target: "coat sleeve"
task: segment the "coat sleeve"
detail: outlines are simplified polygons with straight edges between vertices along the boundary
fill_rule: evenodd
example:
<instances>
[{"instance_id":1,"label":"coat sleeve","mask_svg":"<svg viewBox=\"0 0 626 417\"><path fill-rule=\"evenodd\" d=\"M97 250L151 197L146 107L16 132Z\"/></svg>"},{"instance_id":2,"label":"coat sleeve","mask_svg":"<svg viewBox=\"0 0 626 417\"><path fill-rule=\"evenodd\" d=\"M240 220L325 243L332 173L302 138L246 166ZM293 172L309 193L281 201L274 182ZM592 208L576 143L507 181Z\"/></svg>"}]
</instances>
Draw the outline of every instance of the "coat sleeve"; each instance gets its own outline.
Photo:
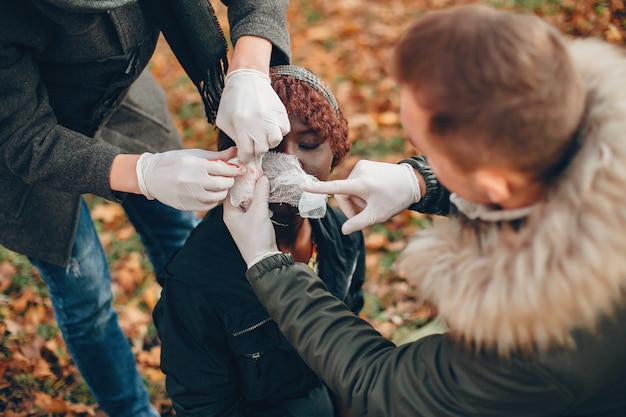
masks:
<instances>
[{"instance_id":1,"label":"coat sleeve","mask_svg":"<svg viewBox=\"0 0 626 417\"><path fill-rule=\"evenodd\" d=\"M445 215L449 215L451 206L449 198L450 192L440 184L430 167L427 160L424 156L416 156L399 161L401 163L406 163L410 165L415 169L423 176L426 186L426 190L422 190L422 197L419 202L414 204L409 207L410 209L424 214Z\"/></svg>"},{"instance_id":2,"label":"coat sleeve","mask_svg":"<svg viewBox=\"0 0 626 417\"><path fill-rule=\"evenodd\" d=\"M6 176L19 177L24 183L51 187L61 191L79 193L92 193L113 200L117 200L117 195L109 188L109 171L114 158L121 150L102 141L98 141L65 128L58 124L54 112L49 104L46 88L40 76L38 67L28 49L8 44L0 34L0 95L2 102L0 109L0 172L7 170ZM5 11L4 6L0 6L0 14L9 21L12 13L17 13L11 9Z\"/></svg>"},{"instance_id":3,"label":"coat sleeve","mask_svg":"<svg viewBox=\"0 0 626 417\"><path fill-rule=\"evenodd\" d=\"M528 362L512 360L508 365L489 357L475 356L456 345L446 335L435 335L399 347L383 337L367 322L357 317L342 303L327 292L323 283L306 265L294 263L290 255L278 254L263 260L247 271L247 277L255 292L283 333L307 363L345 403L354 416L503 416L540 416L559 415L555 410L562 411L572 398L547 372Z\"/></svg>"},{"instance_id":4,"label":"coat sleeve","mask_svg":"<svg viewBox=\"0 0 626 417\"><path fill-rule=\"evenodd\" d=\"M225 0L221 1L228 7L228 17L230 28L230 37L234 46L239 38L247 35L260 37L269 40L273 45L271 65L279 65L288 64L291 58L289 34L287 28L287 9L289 4L288 0Z\"/></svg>"},{"instance_id":5,"label":"coat sleeve","mask_svg":"<svg viewBox=\"0 0 626 417\"><path fill-rule=\"evenodd\" d=\"M178 415L182 417L240 416L237 388L238 380L226 338L226 331L210 301L210 297L202 290L170 277L163 280L164 285L160 299L153 313L154 321L161 340L161 368L166 376L166 388Z\"/></svg>"}]
</instances>

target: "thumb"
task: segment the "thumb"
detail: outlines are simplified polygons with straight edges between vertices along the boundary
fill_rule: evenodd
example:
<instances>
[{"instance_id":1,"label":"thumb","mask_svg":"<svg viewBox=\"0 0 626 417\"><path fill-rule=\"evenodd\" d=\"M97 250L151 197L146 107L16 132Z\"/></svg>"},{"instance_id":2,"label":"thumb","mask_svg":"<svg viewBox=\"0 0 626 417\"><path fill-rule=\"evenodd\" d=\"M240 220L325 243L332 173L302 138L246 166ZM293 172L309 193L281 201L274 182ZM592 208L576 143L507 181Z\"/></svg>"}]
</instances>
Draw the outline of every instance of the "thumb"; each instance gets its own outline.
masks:
<instances>
[{"instance_id":1,"label":"thumb","mask_svg":"<svg viewBox=\"0 0 626 417\"><path fill-rule=\"evenodd\" d=\"M363 229L371 224L367 216L366 211L364 211L348 219L342 226L341 230L344 235L348 235L352 233Z\"/></svg>"},{"instance_id":2,"label":"thumb","mask_svg":"<svg viewBox=\"0 0 626 417\"><path fill-rule=\"evenodd\" d=\"M229 161L237 156L237 148L234 146L230 147L230 148L220 151L215 154L214 154L212 159L217 159L225 161Z\"/></svg>"},{"instance_id":3,"label":"thumb","mask_svg":"<svg viewBox=\"0 0 626 417\"><path fill-rule=\"evenodd\" d=\"M266 210L268 209L268 205L270 186L268 176L262 175L257 181L255 185L254 194L253 199L250 206L248 210L260 210L258 209Z\"/></svg>"}]
</instances>

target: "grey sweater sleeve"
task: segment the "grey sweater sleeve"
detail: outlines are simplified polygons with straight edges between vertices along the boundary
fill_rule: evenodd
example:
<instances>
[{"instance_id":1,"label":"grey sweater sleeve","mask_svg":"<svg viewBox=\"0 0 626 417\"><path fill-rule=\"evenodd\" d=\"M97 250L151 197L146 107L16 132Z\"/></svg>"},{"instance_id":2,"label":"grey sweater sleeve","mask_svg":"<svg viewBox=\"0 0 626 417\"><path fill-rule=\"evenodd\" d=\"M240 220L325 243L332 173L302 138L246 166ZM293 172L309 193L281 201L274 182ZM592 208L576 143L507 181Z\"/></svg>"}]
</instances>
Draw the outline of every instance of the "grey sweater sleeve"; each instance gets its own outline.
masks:
<instances>
[{"instance_id":1,"label":"grey sweater sleeve","mask_svg":"<svg viewBox=\"0 0 626 417\"><path fill-rule=\"evenodd\" d=\"M269 40L274 46L272 53L271 65L289 64L291 58L289 34L287 28L287 9L289 4L289 0L225 0L221 1L228 7L228 18L230 26L230 34L233 46L240 37L248 35L260 37Z\"/></svg>"}]
</instances>

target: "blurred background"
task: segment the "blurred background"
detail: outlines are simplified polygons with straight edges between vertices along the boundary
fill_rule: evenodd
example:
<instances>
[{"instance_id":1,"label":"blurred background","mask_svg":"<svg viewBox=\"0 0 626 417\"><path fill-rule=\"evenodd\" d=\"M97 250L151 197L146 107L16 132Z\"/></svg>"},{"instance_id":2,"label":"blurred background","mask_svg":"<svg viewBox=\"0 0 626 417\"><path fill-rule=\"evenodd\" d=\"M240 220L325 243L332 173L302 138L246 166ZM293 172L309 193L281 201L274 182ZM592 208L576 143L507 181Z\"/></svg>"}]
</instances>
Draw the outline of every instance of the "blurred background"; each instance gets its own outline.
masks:
<instances>
[{"instance_id":1,"label":"blurred background","mask_svg":"<svg viewBox=\"0 0 626 417\"><path fill-rule=\"evenodd\" d=\"M350 156L333 172L336 178L344 178L360 158L394 162L416 153L404 139L398 111L398 90L387 71L392 47L405 28L426 12L468 2L437 0L343 0L291 0L288 18L294 64L308 68L320 75L333 91L349 123L352 150ZM0 247L0 414L7 417L28 416L103 416L73 364L56 326L45 285L25 258ZM149 389L153 403L163 416L174 415L164 388L164 376L159 369L160 346L151 319L151 312L159 296L160 288L138 238L120 206L91 196L87 197L111 266L116 306L122 327L132 344L139 368ZM365 229L367 252L366 305L361 315L383 334L399 344L411 340L431 324L433 312L404 280L393 273L393 262L414 231L436 220L414 213L405 212L385 223ZM626 9L622 0L599 1L552 0L512 0L488 2L495 7L535 13L569 35L579 37L596 36L619 45L624 45ZM176 61L167 44L161 40L149 68L167 92L170 108L186 146L215 150L215 130L206 122L198 94ZM225 6L215 0L213 4L228 36Z\"/></svg>"}]
</instances>

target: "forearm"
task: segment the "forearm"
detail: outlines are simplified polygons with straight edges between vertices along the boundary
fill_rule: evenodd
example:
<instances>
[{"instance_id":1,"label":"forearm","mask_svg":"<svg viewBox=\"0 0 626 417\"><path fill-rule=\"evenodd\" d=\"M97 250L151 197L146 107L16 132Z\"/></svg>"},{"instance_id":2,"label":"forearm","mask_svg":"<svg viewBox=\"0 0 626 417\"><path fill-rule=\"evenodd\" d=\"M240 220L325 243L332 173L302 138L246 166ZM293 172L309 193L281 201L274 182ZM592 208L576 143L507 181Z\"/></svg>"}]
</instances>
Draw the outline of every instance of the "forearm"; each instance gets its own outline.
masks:
<instances>
[{"instance_id":1,"label":"forearm","mask_svg":"<svg viewBox=\"0 0 626 417\"><path fill-rule=\"evenodd\" d=\"M111 166L110 175L110 186L113 191L124 192L138 194L140 193L136 171L136 165L140 155L136 155L120 154L115 157Z\"/></svg>"},{"instance_id":2,"label":"forearm","mask_svg":"<svg viewBox=\"0 0 626 417\"><path fill-rule=\"evenodd\" d=\"M270 41L263 38L252 36L243 36L238 41L234 48L229 68L229 72L239 69L246 68L257 70L269 75L269 69L272 50L273 47Z\"/></svg>"},{"instance_id":3,"label":"forearm","mask_svg":"<svg viewBox=\"0 0 626 417\"><path fill-rule=\"evenodd\" d=\"M261 52L271 59L266 66L273 65L288 64L290 60L290 41L287 29L287 9L289 4L288 0L222 0L228 8L228 16L231 40L234 47L231 67L237 65L234 61L240 40L245 37L256 37L267 41L271 46L269 53L265 49Z\"/></svg>"}]
</instances>

